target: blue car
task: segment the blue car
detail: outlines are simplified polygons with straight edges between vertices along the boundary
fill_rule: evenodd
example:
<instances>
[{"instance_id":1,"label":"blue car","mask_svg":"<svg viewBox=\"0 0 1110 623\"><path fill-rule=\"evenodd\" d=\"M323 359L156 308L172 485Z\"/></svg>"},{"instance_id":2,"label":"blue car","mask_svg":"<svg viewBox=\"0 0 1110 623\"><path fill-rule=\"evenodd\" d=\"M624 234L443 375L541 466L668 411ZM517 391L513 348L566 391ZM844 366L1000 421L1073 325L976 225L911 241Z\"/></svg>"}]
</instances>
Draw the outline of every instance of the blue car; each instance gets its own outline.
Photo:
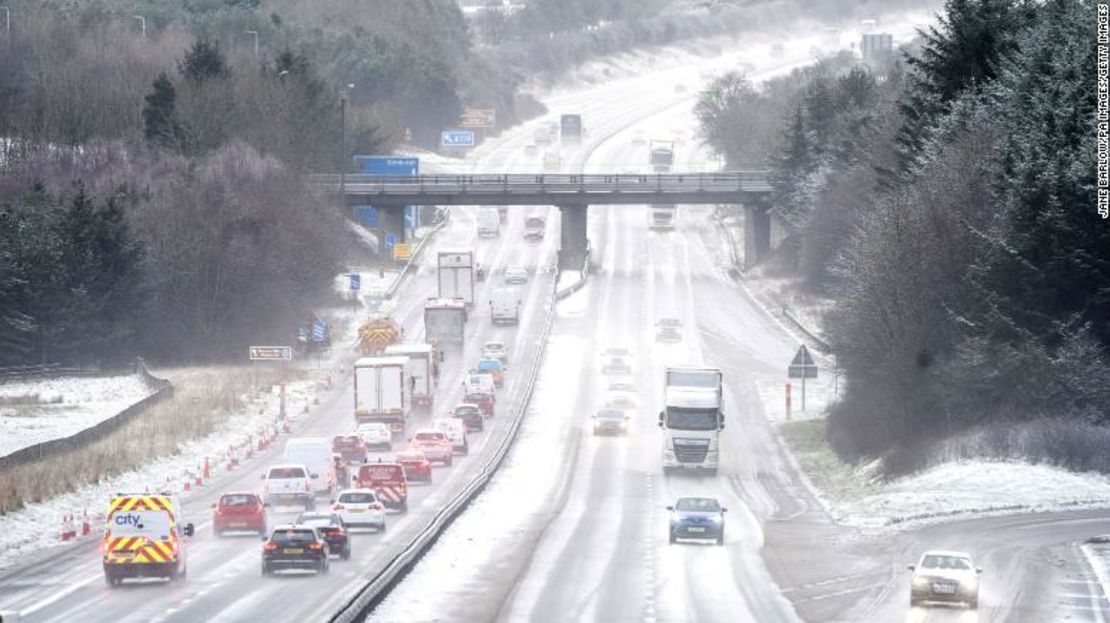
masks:
<instances>
[{"instance_id":1,"label":"blue car","mask_svg":"<svg viewBox=\"0 0 1110 623\"><path fill-rule=\"evenodd\" d=\"M721 506L716 498L705 497L685 497L677 500L675 505L666 507L671 513L669 533L669 542L673 544L680 538L689 539L714 539L718 545L722 545L724 541L725 513L727 509Z\"/></svg>"}]
</instances>

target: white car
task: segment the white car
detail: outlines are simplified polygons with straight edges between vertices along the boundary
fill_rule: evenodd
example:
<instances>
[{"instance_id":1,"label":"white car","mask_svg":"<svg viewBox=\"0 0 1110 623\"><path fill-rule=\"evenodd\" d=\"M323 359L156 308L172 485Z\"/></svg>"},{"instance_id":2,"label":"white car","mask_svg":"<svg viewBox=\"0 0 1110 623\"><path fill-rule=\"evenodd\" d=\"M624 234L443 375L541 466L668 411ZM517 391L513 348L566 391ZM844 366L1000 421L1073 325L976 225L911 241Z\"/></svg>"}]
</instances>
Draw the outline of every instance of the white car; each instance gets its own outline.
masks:
<instances>
[{"instance_id":1,"label":"white car","mask_svg":"<svg viewBox=\"0 0 1110 623\"><path fill-rule=\"evenodd\" d=\"M356 432L366 445L368 451L384 451L389 452L393 450L392 439L392 432L387 424L379 422L361 424L357 427Z\"/></svg>"},{"instance_id":2,"label":"white car","mask_svg":"<svg viewBox=\"0 0 1110 623\"><path fill-rule=\"evenodd\" d=\"M916 565L909 565L908 569L913 572L911 587L910 602L912 608L923 602L965 602L971 609L978 609L979 577L983 570L976 568L969 554L963 552L935 550L925 552Z\"/></svg>"},{"instance_id":3,"label":"white car","mask_svg":"<svg viewBox=\"0 0 1110 623\"><path fill-rule=\"evenodd\" d=\"M607 390L611 392L627 392L636 393L636 386L634 382L631 378L617 378L610 381L608 385Z\"/></svg>"},{"instance_id":4,"label":"white car","mask_svg":"<svg viewBox=\"0 0 1110 623\"><path fill-rule=\"evenodd\" d=\"M435 419L434 428L440 432L444 433L451 442L453 454L467 455L469 451L469 445L467 440L465 423L457 418L451 417Z\"/></svg>"},{"instance_id":5,"label":"white car","mask_svg":"<svg viewBox=\"0 0 1110 623\"><path fill-rule=\"evenodd\" d=\"M637 402L635 394L625 391L609 391L605 396L603 403L604 407L610 409L629 410L637 408Z\"/></svg>"},{"instance_id":6,"label":"white car","mask_svg":"<svg viewBox=\"0 0 1110 623\"><path fill-rule=\"evenodd\" d=\"M263 476L263 503L273 506L296 505L301 506L306 510L313 510L315 506L315 498L311 481L312 475L304 464L280 464L271 466Z\"/></svg>"},{"instance_id":7,"label":"white car","mask_svg":"<svg viewBox=\"0 0 1110 623\"><path fill-rule=\"evenodd\" d=\"M503 278L505 283L510 284L523 284L527 282L528 278L528 272L524 267L518 266L510 266L505 269Z\"/></svg>"},{"instance_id":8,"label":"white car","mask_svg":"<svg viewBox=\"0 0 1110 623\"><path fill-rule=\"evenodd\" d=\"M676 342L682 340L682 322L676 318L660 318L656 324L656 341L667 341Z\"/></svg>"},{"instance_id":9,"label":"white car","mask_svg":"<svg viewBox=\"0 0 1110 623\"><path fill-rule=\"evenodd\" d=\"M621 409L601 408L593 417L593 433L595 436L605 434L611 434L624 435L627 431L627 423L630 417Z\"/></svg>"},{"instance_id":10,"label":"white car","mask_svg":"<svg viewBox=\"0 0 1110 623\"><path fill-rule=\"evenodd\" d=\"M332 506L333 512L339 515L344 524L349 527L369 527L374 528L381 532L386 530L386 513L383 504L379 501L376 493L369 489L348 489L340 491Z\"/></svg>"},{"instance_id":11,"label":"white car","mask_svg":"<svg viewBox=\"0 0 1110 623\"><path fill-rule=\"evenodd\" d=\"M504 364L508 364L507 350L503 342L492 341L484 343L481 354L481 358L486 358L497 359Z\"/></svg>"}]
</instances>

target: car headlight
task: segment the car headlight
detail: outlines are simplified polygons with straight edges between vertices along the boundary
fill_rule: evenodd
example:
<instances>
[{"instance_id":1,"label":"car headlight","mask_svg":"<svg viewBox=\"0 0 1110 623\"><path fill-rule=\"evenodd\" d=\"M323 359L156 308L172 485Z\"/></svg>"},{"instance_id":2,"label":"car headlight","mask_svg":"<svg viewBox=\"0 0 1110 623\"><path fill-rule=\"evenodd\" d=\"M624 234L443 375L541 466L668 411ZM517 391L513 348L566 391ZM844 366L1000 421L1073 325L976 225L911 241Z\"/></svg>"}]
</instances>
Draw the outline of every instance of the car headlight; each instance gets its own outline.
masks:
<instances>
[{"instance_id":1,"label":"car headlight","mask_svg":"<svg viewBox=\"0 0 1110 623\"><path fill-rule=\"evenodd\" d=\"M922 576L918 576L913 578L913 586L920 588L926 588L930 586L930 582L929 578Z\"/></svg>"}]
</instances>

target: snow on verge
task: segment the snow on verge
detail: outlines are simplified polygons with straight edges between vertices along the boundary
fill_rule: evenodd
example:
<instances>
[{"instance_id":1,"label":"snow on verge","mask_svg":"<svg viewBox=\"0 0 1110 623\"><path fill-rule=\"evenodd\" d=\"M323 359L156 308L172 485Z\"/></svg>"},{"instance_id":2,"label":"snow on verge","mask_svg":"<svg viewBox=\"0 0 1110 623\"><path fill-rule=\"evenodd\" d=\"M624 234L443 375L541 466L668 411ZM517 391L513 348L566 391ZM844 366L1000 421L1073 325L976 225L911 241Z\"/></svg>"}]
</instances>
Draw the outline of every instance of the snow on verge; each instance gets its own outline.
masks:
<instances>
[{"instance_id":1,"label":"snow on verge","mask_svg":"<svg viewBox=\"0 0 1110 623\"><path fill-rule=\"evenodd\" d=\"M125 376L103 377L68 377L19 381L0 385L0 456L5 456L23 448L55 439L67 437L103 422L155 392L138 374ZM23 400L28 396L38 396L33 400Z\"/></svg>"}]
</instances>

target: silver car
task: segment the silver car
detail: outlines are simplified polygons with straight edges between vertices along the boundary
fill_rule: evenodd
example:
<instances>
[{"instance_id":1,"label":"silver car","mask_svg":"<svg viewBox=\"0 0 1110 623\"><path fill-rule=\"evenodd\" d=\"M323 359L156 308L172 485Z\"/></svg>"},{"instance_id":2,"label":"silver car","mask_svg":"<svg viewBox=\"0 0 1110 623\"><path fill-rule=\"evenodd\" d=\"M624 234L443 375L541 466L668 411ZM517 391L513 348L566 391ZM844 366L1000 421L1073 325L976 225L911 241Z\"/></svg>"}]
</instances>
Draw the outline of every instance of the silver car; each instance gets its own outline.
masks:
<instances>
[{"instance_id":1,"label":"silver car","mask_svg":"<svg viewBox=\"0 0 1110 623\"><path fill-rule=\"evenodd\" d=\"M979 576L983 571L975 567L969 554L963 552L934 550L924 553L916 565L909 565L908 569L913 572L910 597L910 606L914 607L923 602L963 602L973 609L978 608L979 584Z\"/></svg>"},{"instance_id":2,"label":"silver car","mask_svg":"<svg viewBox=\"0 0 1110 623\"><path fill-rule=\"evenodd\" d=\"M627 433L627 424L629 417L625 411L619 409L601 408L593 417L593 433L595 436L604 434L623 435Z\"/></svg>"}]
</instances>

